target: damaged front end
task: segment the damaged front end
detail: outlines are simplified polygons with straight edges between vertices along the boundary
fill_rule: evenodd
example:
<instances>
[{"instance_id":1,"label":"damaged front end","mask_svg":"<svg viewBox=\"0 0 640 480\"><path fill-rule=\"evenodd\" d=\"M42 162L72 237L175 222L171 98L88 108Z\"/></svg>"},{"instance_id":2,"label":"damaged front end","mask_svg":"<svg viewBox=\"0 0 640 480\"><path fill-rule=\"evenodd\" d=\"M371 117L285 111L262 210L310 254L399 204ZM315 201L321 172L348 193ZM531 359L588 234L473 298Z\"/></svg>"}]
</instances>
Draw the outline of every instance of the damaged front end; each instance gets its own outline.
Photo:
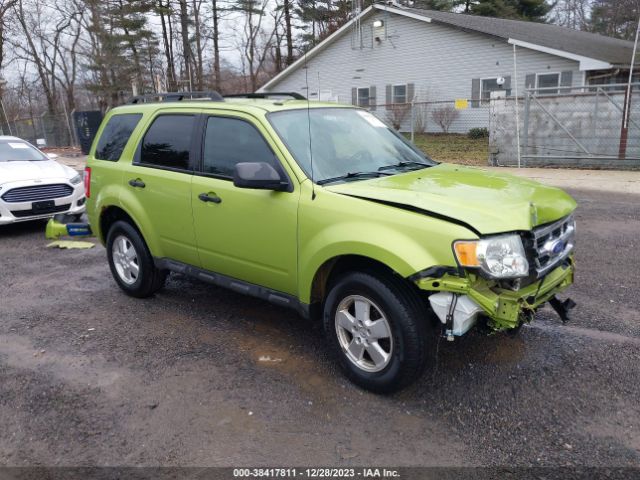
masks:
<instances>
[{"instance_id":1,"label":"damaged front end","mask_svg":"<svg viewBox=\"0 0 640 480\"><path fill-rule=\"evenodd\" d=\"M410 277L422 291L430 292L429 301L434 312L445 326L445 334L449 340L464 334L481 318L486 319L486 325L493 331L504 331L516 328L532 320L535 312L548 301L564 322L569 319L569 310L576 305L571 299L561 301L555 296L573 284L574 265L575 221L570 216L560 220L517 235L505 235L470 241L454 242L454 250L459 263L458 268L445 267L429 269Z\"/></svg>"}]
</instances>

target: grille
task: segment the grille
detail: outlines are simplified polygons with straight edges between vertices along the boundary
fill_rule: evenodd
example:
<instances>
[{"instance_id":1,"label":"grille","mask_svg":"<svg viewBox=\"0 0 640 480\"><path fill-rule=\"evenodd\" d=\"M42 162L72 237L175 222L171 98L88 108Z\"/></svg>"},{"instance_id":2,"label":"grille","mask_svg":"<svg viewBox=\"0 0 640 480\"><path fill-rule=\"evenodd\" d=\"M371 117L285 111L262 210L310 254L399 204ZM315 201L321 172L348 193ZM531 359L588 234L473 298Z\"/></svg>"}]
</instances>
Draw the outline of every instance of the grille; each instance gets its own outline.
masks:
<instances>
[{"instance_id":1,"label":"grille","mask_svg":"<svg viewBox=\"0 0 640 480\"><path fill-rule=\"evenodd\" d=\"M33 216L38 216L43 215L63 212L69 210L72 204L64 204L66 205L53 206L49 208L45 209L41 209L36 212L32 209L26 210L21 210L11 211L12 215L17 218L21 218Z\"/></svg>"},{"instance_id":2,"label":"grille","mask_svg":"<svg viewBox=\"0 0 640 480\"><path fill-rule=\"evenodd\" d=\"M542 277L561 263L570 255L574 248L575 244L575 222L574 217L570 216L556 222L533 229L533 243L535 268L538 278Z\"/></svg>"},{"instance_id":3,"label":"grille","mask_svg":"<svg viewBox=\"0 0 640 480\"><path fill-rule=\"evenodd\" d=\"M73 188L66 184L50 184L46 185L40 185L14 188L3 194L1 198L6 202L11 203L30 202L43 200L47 200L69 196L73 193Z\"/></svg>"}]
</instances>

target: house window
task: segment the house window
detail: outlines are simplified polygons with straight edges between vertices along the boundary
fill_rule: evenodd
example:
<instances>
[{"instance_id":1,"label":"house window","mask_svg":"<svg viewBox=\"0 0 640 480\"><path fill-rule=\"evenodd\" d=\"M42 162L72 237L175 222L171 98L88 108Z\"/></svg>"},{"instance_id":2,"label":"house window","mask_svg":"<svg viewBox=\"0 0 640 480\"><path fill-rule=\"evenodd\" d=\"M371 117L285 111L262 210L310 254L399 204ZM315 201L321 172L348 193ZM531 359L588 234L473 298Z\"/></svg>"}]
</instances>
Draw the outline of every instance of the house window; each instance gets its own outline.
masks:
<instances>
[{"instance_id":1,"label":"house window","mask_svg":"<svg viewBox=\"0 0 640 480\"><path fill-rule=\"evenodd\" d=\"M481 80L481 97L482 103L488 103L491 97L491 92L495 91L499 91L503 89L497 84L497 78L488 78Z\"/></svg>"},{"instance_id":2,"label":"house window","mask_svg":"<svg viewBox=\"0 0 640 480\"><path fill-rule=\"evenodd\" d=\"M394 85L392 92L392 104L402 104L407 103L407 85L406 84L402 85Z\"/></svg>"},{"instance_id":3,"label":"house window","mask_svg":"<svg viewBox=\"0 0 640 480\"><path fill-rule=\"evenodd\" d=\"M366 88L358 88L357 91L357 102L358 106L363 107L369 107L370 105L370 90L367 86Z\"/></svg>"},{"instance_id":4,"label":"house window","mask_svg":"<svg viewBox=\"0 0 640 480\"><path fill-rule=\"evenodd\" d=\"M549 73L545 74L537 74L537 89L545 89L538 92L540 94L545 95L549 95L558 94L558 89L560 81L560 73Z\"/></svg>"}]
</instances>

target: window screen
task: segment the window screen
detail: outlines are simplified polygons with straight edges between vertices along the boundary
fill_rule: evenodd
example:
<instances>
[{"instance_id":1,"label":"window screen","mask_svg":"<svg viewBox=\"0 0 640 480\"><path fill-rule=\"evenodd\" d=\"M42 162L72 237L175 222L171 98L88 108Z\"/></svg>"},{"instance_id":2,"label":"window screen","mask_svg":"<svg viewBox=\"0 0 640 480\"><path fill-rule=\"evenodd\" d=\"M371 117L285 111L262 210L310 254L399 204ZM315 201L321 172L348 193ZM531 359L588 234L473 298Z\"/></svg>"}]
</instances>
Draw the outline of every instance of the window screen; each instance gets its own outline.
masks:
<instances>
[{"instance_id":1,"label":"window screen","mask_svg":"<svg viewBox=\"0 0 640 480\"><path fill-rule=\"evenodd\" d=\"M189 158L195 117L190 115L163 115L156 118L144 136L141 151L141 163L149 165L187 170L189 169Z\"/></svg>"},{"instance_id":2,"label":"window screen","mask_svg":"<svg viewBox=\"0 0 640 480\"><path fill-rule=\"evenodd\" d=\"M256 128L246 121L233 118L217 117L210 117L207 122L206 132L204 145L203 168L204 173L219 175L227 177L233 177L236 164L244 162L265 162L277 169L279 168L277 160L264 138Z\"/></svg>"},{"instance_id":3,"label":"window screen","mask_svg":"<svg viewBox=\"0 0 640 480\"><path fill-rule=\"evenodd\" d=\"M485 104L489 102L491 97L491 92L498 91L504 91L507 96L511 96L511 92L510 88L505 88L505 85L499 85L497 79L498 78L492 78L488 79L483 79L481 82L481 95L482 103Z\"/></svg>"},{"instance_id":4,"label":"window screen","mask_svg":"<svg viewBox=\"0 0 640 480\"><path fill-rule=\"evenodd\" d=\"M538 93L543 94L557 94L559 89L551 87L559 87L559 77L560 77L558 73L553 73L551 74L538 74L538 88L551 88L547 90L542 90Z\"/></svg>"},{"instance_id":5,"label":"window screen","mask_svg":"<svg viewBox=\"0 0 640 480\"><path fill-rule=\"evenodd\" d=\"M95 152L94 158L101 160L118 161L132 133L142 116L141 114L119 114L111 117L104 129L98 141Z\"/></svg>"},{"instance_id":6,"label":"window screen","mask_svg":"<svg viewBox=\"0 0 640 480\"><path fill-rule=\"evenodd\" d=\"M393 85L393 104L400 104L407 103L407 85Z\"/></svg>"},{"instance_id":7,"label":"window screen","mask_svg":"<svg viewBox=\"0 0 640 480\"><path fill-rule=\"evenodd\" d=\"M491 92L499 90L499 88L496 77L491 79L482 79L482 101L490 101Z\"/></svg>"},{"instance_id":8,"label":"window screen","mask_svg":"<svg viewBox=\"0 0 640 480\"><path fill-rule=\"evenodd\" d=\"M358 106L364 107L368 107L370 104L370 89L368 88L358 88L357 91Z\"/></svg>"}]
</instances>

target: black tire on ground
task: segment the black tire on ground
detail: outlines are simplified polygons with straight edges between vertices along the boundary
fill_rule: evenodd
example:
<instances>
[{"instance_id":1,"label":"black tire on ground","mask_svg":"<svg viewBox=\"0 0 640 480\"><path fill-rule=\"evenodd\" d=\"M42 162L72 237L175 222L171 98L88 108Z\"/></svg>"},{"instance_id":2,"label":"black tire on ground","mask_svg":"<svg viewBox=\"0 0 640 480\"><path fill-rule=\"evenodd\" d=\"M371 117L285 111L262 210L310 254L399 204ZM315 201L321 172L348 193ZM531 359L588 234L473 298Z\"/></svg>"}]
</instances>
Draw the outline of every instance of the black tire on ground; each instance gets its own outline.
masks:
<instances>
[{"instance_id":1,"label":"black tire on ground","mask_svg":"<svg viewBox=\"0 0 640 480\"><path fill-rule=\"evenodd\" d=\"M402 389L420 377L426 364L431 342L435 336L425 304L416 292L401 279L391 274L382 274L370 272L350 272L338 278L331 287L324 304L323 321L326 337L332 352L348 378L361 387L376 393L389 393ZM380 362L381 366L376 366L374 357L369 355L372 337L366 337L368 330L356 330L350 338L347 330L336 326L338 309L343 313L353 298L353 310L346 310L352 316L347 318L347 325L353 318L357 324L356 303L361 302L363 298L373 303L373 308L368 311L382 310L374 314L378 319L385 316L391 331L390 339L384 346L379 339L379 346L388 353L386 363ZM365 362L365 369L356 364L354 359L359 355L358 345L354 345L357 355L350 355L347 351L358 339L367 344L359 362ZM380 368L379 372L370 370Z\"/></svg>"},{"instance_id":2,"label":"black tire on ground","mask_svg":"<svg viewBox=\"0 0 640 480\"><path fill-rule=\"evenodd\" d=\"M111 272L117 284L124 292L133 297L142 298L150 296L163 287L167 276L167 271L156 268L152 257L140 233L130 223L121 220L115 222L109 229L107 236L106 243L108 260ZM129 246L134 249L136 258L135 262L138 268L136 275L130 275L129 281L125 280L126 276L118 272L118 266L116 240L121 242L123 238Z\"/></svg>"}]
</instances>

